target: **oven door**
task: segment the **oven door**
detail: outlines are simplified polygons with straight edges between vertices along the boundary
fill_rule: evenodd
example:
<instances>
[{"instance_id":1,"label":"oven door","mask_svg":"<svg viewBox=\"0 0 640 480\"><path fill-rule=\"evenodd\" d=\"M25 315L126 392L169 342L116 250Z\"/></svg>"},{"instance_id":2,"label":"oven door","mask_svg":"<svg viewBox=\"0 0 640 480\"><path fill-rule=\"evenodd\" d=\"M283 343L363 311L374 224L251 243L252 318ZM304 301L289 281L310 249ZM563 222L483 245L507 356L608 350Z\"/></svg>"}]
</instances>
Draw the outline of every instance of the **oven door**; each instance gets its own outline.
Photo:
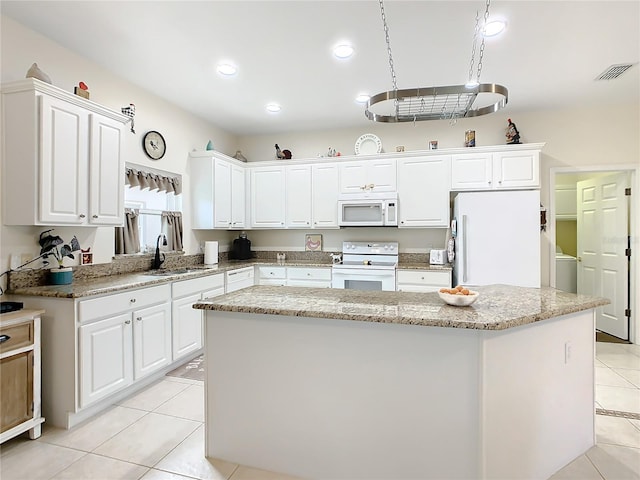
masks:
<instances>
[{"instance_id":1,"label":"oven door","mask_svg":"<svg viewBox=\"0 0 640 480\"><path fill-rule=\"evenodd\" d=\"M339 266L334 266L332 270L332 288L361 290L374 291L396 291L396 282L395 269L389 269L363 268L356 269L350 268L342 268Z\"/></svg>"}]
</instances>

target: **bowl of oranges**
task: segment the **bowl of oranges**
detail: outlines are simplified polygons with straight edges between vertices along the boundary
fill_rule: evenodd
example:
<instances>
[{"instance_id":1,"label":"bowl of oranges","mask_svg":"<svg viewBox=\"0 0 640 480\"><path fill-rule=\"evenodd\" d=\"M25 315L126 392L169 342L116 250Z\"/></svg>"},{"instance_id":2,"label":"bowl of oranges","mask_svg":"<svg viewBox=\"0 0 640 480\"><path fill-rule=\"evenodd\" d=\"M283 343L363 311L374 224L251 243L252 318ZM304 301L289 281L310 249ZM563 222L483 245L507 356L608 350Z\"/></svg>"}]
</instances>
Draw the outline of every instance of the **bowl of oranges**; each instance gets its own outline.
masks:
<instances>
[{"instance_id":1,"label":"bowl of oranges","mask_svg":"<svg viewBox=\"0 0 640 480\"><path fill-rule=\"evenodd\" d=\"M479 293L471 290L463 286L459 285L453 288L441 288L438 292L439 297L446 303L453 306L468 306L474 303L479 296Z\"/></svg>"}]
</instances>

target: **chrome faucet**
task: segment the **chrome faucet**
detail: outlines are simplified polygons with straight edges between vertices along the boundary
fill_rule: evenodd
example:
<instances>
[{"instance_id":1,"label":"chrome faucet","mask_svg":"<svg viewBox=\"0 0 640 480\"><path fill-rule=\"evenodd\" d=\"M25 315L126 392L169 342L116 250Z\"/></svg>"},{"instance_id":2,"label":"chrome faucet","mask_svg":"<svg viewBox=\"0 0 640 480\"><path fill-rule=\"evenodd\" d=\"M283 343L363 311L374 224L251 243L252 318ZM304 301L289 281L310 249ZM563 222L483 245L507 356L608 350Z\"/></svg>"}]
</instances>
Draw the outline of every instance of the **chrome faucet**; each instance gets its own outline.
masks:
<instances>
[{"instance_id":1,"label":"chrome faucet","mask_svg":"<svg viewBox=\"0 0 640 480\"><path fill-rule=\"evenodd\" d=\"M160 249L159 251L160 240L163 239L163 246L167 246L167 240L165 234L160 234L157 239L157 243L155 252L155 256L152 264L151 269L159 269L162 264L165 260L165 256L163 252L161 255ZM162 255L162 259L161 256Z\"/></svg>"}]
</instances>

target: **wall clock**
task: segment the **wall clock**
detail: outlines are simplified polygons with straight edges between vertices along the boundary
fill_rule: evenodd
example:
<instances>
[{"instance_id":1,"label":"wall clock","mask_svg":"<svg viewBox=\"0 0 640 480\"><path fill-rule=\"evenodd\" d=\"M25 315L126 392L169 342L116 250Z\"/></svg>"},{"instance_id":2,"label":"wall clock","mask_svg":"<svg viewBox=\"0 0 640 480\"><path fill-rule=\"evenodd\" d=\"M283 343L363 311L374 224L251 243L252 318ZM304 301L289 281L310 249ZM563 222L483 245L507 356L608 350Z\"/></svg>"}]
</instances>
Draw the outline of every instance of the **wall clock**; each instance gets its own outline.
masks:
<instances>
[{"instance_id":1,"label":"wall clock","mask_svg":"<svg viewBox=\"0 0 640 480\"><path fill-rule=\"evenodd\" d=\"M159 132L155 131L149 131L144 135L143 142L143 148L146 154L153 160L158 160L164 156L166 149L166 145L165 141L163 137Z\"/></svg>"}]
</instances>

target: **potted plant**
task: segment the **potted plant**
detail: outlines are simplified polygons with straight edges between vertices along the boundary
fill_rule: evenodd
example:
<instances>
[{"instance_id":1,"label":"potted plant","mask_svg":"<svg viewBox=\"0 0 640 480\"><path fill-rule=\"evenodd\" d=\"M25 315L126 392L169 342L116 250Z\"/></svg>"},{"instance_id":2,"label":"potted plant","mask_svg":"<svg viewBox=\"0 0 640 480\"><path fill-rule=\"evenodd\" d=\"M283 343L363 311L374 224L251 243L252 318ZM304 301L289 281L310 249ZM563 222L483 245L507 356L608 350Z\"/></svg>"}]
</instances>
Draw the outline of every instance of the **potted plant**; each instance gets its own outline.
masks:
<instances>
[{"instance_id":1,"label":"potted plant","mask_svg":"<svg viewBox=\"0 0 640 480\"><path fill-rule=\"evenodd\" d=\"M60 236L49 234L54 230L52 229L40 233L39 243L41 247L40 256L45 262L45 264L49 264L48 257L53 256L58 264L58 268L50 268L49 282L54 285L59 285L70 284L72 281L72 267L64 267L64 257L74 258L73 252L81 250L80 245L75 235L67 245Z\"/></svg>"}]
</instances>

